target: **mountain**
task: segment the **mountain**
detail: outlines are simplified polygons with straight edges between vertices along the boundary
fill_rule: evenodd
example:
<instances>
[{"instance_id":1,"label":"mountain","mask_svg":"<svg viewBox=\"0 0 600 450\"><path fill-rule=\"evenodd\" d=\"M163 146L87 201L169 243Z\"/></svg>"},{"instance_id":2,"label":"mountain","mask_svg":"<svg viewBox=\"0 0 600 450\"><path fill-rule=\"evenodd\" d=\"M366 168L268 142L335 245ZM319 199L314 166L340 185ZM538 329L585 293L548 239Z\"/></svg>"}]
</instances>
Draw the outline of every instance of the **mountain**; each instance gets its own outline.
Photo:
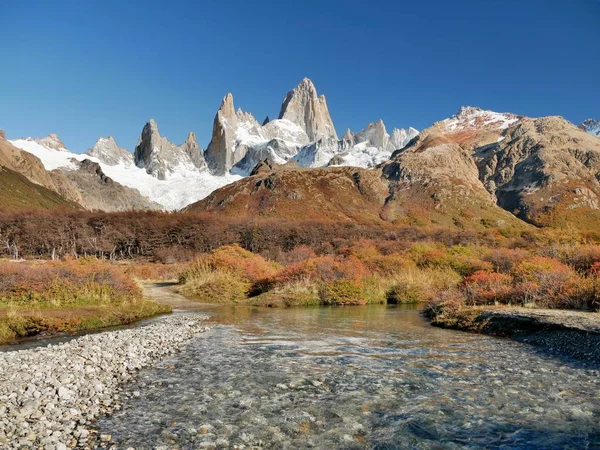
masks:
<instances>
[{"instance_id":1,"label":"mountain","mask_svg":"<svg viewBox=\"0 0 600 450\"><path fill-rule=\"evenodd\" d=\"M56 169L52 173L59 172L74 185L80 195L79 203L86 209L91 210L116 211L145 210L158 210L159 206L141 195L137 189L124 186L116 182L104 173L100 164L89 159L73 162L77 168L76 170L64 168Z\"/></svg>"},{"instance_id":2,"label":"mountain","mask_svg":"<svg viewBox=\"0 0 600 450\"><path fill-rule=\"evenodd\" d=\"M222 175L230 172L244 176L248 175L259 162L268 159L279 165L289 162L304 167L321 167L333 165L372 167L386 160L394 150L403 146L419 132L413 128L406 130L394 130L392 136L388 135L382 121L371 124L363 131L355 135L350 132L339 140L324 97L319 95L311 80L305 78L284 97L277 120L264 119L262 126L251 114L235 108L233 94L227 94L223 99L214 119L212 137L206 152L208 166L213 174Z\"/></svg>"},{"instance_id":3,"label":"mountain","mask_svg":"<svg viewBox=\"0 0 600 450\"><path fill-rule=\"evenodd\" d=\"M590 118L581 123L579 127L585 131L597 137L600 137L600 120L595 120Z\"/></svg>"},{"instance_id":4,"label":"mountain","mask_svg":"<svg viewBox=\"0 0 600 450\"><path fill-rule=\"evenodd\" d=\"M41 185L34 183L22 174L4 166L0 165L0 199L1 209L4 211L27 210L32 209L55 209L60 208L75 209L79 209L80 206L66 199L53 190L47 188Z\"/></svg>"},{"instance_id":5,"label":"mountain","mask_svg":"<svg viewBox=\"0 0 600 450\"><path fill-rule=\"evenodd\" d=\"M517 218L538 226L563 226L567 223L584 230L594 230L600 218L600 139L596 138L599 121L587 120L579 128L559 117L532 118L468 106L423 130L394 128L390 133L381 119L371 123L357 133L349 129L339 139L325 98L306 77L283 98L278 119L258 122L252 114L234 106L233 94L225 95L213 120L213 133L206 151L202 150L193 131L180 146L161 135L154 119L144 125L133 155L118 145L112 137L101 138L84 155L70 152L56 134L34 139L0 140L0 164L84 208L113 210L162 208L168 210L187 209L250 218L264 216L285 218L322 217L328 220L357 220L393 224L417 224L469 228L495 227L521 229L527 226Z\"/></svg>"},{"instance_id":6,"label":"mountain","mask_svg":"<svg viewBox=\"0 0 600 450\"><path fill-rule=\"evenodd\" d=\"M373 170L350 167L307 168L270 165L263 161L252 175L215 191L206 198L187 207L187 211L202 212L251 220L258 218L276 218L290 220L352 221L367 224L442 226L453 228L484 228L488 226L520 230L528 228L523 222L497 206L478 178L478 169L468 153L456 144L449 141L438 147L422 152L418 146L397 152L393 160Z\"/></svg>"},{"instance_id":7,"label":"mountain","mask_svg":"<svg viewBox=\"0 0 600 450\"><path fill-rule=\"evenodd\" d=\"M280 218L290 220L309 220L354 221L362 223L384 223L379 215L388 193L387 185L377 171L347 167L315 168L311 169L287 166L279 167L269 167L265 164L261 164L262 170L257 170L257 174L243 179L215 191L206 198L187 207L186 211L207 212L215 214L221 217L226 216L250 220L258 217Z\"/></svg>"},{"instance_id":8,"label":"mountain","mask_svg":"<svg viewBox=\"0 0 600 450\"><path fill-rule=\"evenodd\" d=\"M65 198L58 193L58 187L63 181L68 184L67 180L46 171L41 161L33 155L17 148L7 141L3 132L0 135L0 202L1 208L6 210L40 208L54 208L59 207L76 208L80 207L73 198Z\"/></svg>"},{"instance_id":9,"label":"mountain","mask_svg":"<svg viewBox=\"0 0 600 450\"><path fill-rule=\"evenodd\" d=\"M29 138L12 140L8 142L21 153L38 161L39 170L53 181L48 187L78 202L88 209L107 208L111 210L120 210L129 208L146 209L159 207L166 210L176 210L203 198L215 189L240 178L234 175L213 176L202 163L203 159L194 134L190 134L184 143L179 148L158 135L158 126L150 120L144 127L140 139L141 147L137 154L142 168L130 162L134 161L134 155L128 157L115 147L120 147L115 143L102 142L84 154L73 153L63 147L59 150L39 144L47 141ZM99 165L102 175L97 174L93 177L81 164L86 159ZM112 183L102 183L105 177L111 178ZM129 200L124 199L122 195L131 195ZM157 178L162 173L166 179ZM194 156L197 150L201 157ZM96 198L99 194L106 198ZM161 144L154 148L153 143Z\"/></svg>"},{"instance_id":10,"label":"mountain","mask_svg":"<svg viewBox=\"0 0 600 450\"><path fill-rule=\"evenodd\" d=\"M481 178L489 192L495 196L499 205L527 221L542 226L564 226L569 224L581 229L597 230L600 217L600 140L560 117L544 117L535 119L522 119L504 131L501 139L497 143L478 149L474 155L478 165Z\"/></svg>"},{"instance_id":11,"label":"mountain","mask_svg":"<svg viewBox=\"0 0 600 450\"><path fill-rule=\"evenodd\" d=\"M134 161L137 167L145 169L147 173L161 180L165 180L170 174L177 172L193 171L196 169L201 169L206 166L203 155L203 151L198 144L194 132L190 133L184 143L180 147L172 143L166 138L160 135L156 121L151 118L144 127L135 148L134 157Z\"/></svg>"},{"instance_id":12,"label":"mountain","mask_svg":"<svg viewBox=\"0 0 600 450\"><path fill-rule=\"evenodd\" d=\"M283 101L278 119L285 119L300 126L306 133L310 141L314 142L323 139L329 139L338 140L336 131L329 113L325 96L324 95L318 96L316 89L312 81L305 77L294 89L288 92Z\"/></svg>"},{"instance_id":13,"label":"mountain","mask_svg":"<svg viewBox=\"0 0 600 450\"><path fill-rule=\"evenodd\" d=\"M494 143L501 139L503 131L524 117L511 113L501 113L470 106L462 106L458 112L449 118L434 124L429 128L437 133L447 136L450 139L468 150L474 150L485 145Z\"/></svg>"},{"instance_id":14,"label":"mountain","mask_svg":"<svg viewBox=\"0 0 600 450\"><path fill-rule=\"evenodd\" d=\"M368 168L373 167L384 162L389 159L393 151L403 148L415 137L420 133L412 127L407 130L394 128L391 137L387 132L385 125L382 120L376 122L368 124L367 127L360 132L355 134L348 129L342 138L341 143L342 151L332 156L328 164L332 166L352 166Z\"/></svg>"},{"instance_id":15,"label":"mountain","mask_svg":"<svg viewBox=\"0 0 600 450\"><path fill-rule=\"evenodd\" d=\"M102 137L98 139L92 148L87 150L85 154L89 156L97 158L102 163L112 166L122 164L126 166L133 164L133 155L123 147L118 146L115 140L112 136L106 138Z\"/></svg>"}]
</instances>

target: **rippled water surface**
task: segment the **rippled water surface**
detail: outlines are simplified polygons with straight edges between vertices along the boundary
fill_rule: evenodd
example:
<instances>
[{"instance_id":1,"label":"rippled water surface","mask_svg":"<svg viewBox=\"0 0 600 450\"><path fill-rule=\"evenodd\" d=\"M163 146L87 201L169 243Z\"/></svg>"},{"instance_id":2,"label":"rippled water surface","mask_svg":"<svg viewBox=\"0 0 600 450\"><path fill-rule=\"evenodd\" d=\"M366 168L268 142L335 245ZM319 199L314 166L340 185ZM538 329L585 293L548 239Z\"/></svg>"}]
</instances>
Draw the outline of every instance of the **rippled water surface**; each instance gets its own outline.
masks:
<instances>
[{"instance_id":1,"label":"rippled water surface","mask_svg":"<svg viewBox=\"0 0 600 450\"><path fill-rule=\"evenodd\" d=\"M310 448L384 449L507 448L573 449L600 448L600 379L598 370L539 354L527 345L505 340L434 328L426 323L415 309L384 306L295 309L271 309L207 306L204 311L213 312L214 329L194 339L182 353L163 361L158 367L141 372L137 382L126 388L133 397L120 412L97 423L101 432L110 432L121 448L278 448L287 449Z\"/></svg>"}]
</instances>

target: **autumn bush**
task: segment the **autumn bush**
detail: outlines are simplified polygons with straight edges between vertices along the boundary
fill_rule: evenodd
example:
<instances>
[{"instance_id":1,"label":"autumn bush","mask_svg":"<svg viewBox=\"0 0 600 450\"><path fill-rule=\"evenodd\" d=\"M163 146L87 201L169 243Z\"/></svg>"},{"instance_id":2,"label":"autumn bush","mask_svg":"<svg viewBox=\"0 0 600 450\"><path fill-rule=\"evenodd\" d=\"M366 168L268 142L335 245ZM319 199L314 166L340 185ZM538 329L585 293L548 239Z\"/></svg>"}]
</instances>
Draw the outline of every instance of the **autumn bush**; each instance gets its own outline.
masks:
<instances>
[{"instance_id":1,"label":"autumn bush","mask_svg":"<svg viewBox=\"0 0 600 450\"><path fill-rule=\"evenodd\" d=\"M240 301L245 299L253 283L266 279L276 274L279 265L266 259L259 255L254 254L236 245L220 247L212 252L201 255L188 266L179 276L180 291L185 294L194 296L201 300L212 301Z\"/></svg>"},{"instance_id":2,"label":"autumn bush","mask_svg":"<svg viewBox=\"0 0 600 450\"><path fill-rule=\"evenodd\" d=\"M415 303L422 303L430 301L439 293L455 286L460 282L461 278L453 269L447 268L414 268L399 272L384 281L389 287L386 292L386 296L387 302L392 304Z\"/></svg>"},{"instance_id":3,"label":"autumn bush","mask_svg":"<svg viewBox=\"0 0 600 450\"><path fill-rule=\"evenodd\" d=\"M484 249L477 249L471 246L455 245L450 247L446 247L441 244L436 244L420 243L412 246L409 251L409 255L420 268L449 268L464 276L468 276L475 272L482 270L488 270L492 268L492 264L479 258Z\"/></svg>"},{"instance_id":4,"label":"autumn bush","mask_svg":"<svg viewBox=\"0 0 600 450\"><path fill-rule=\"evenodd\" d=\"M159 313L170 311L170 307L165 306L144 298L140 289L132 278L119 266L92 258L82 258L77 260L44 262L20 262L0 261L0 343L8 342L19 337L38 333L42 331L73 331L127 323Z\"/></svg>"},{"instance_id":5,"label":"autumn bush","mask_svg":"<svg viewBox=\"0 0 600 450\"><path fill-rule=\"evenodd\" d=\"M460 286L465 298L466 305L491 305L499 303L507 304L510 303L513 293L513 279L510 275L498 272L482 271L477 271L463 280Z\"/></svg>"}]
</instances>

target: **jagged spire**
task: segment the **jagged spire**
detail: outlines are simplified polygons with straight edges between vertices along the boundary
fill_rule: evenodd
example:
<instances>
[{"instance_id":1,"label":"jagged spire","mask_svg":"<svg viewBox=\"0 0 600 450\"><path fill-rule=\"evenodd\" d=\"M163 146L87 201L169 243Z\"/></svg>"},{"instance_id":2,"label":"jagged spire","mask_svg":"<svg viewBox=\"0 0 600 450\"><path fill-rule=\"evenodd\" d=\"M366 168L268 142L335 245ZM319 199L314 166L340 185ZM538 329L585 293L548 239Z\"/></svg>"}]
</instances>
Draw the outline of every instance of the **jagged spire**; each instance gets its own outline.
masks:
<instances>
[{"instance_id":1,"label":"jagged spire","mask_svg":"<svg viewBox=\"0 0 600 450\"><path fill-rule=\"evenodd\" d=\"M299 85L287 94L283 101L279 117L279 119L286 119L295 123L303 128L311 141L330 138L336 140L338 139L337 134L328 110L325 95L319 97L312 81L308 78L304 78Z\"/></svg>"}]
</instances>

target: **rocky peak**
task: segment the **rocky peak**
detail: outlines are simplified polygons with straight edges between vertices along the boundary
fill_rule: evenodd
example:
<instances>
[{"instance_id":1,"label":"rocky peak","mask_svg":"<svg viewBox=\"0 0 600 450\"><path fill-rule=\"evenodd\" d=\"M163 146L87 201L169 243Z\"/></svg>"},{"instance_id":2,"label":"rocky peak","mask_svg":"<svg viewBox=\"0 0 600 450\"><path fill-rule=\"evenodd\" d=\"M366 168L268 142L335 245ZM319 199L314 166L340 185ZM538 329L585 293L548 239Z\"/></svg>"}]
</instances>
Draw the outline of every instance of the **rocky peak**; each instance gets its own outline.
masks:
<instances>
[{"instance_id":1,"label":"rocky peak","mask_svg":"<svg viewBox=\"0 0 600 450\"><path fill-rule=\"evenodd\" d=\"M32 140L43 146L49 148L56 150L63 151L67 151L65 146L56 133L52 133L47 136L43 138L36 138Z\"/></svg>"},{"instance_id":2,"label":"rocky peak","mask_svg":"<svg viewBox=\"0 0 600 450\"><path fill-rule=\"evenodd\" d=\"M113 166L121 163L129 167L133 161L133 155L124 148L118 146L115 140L111 135L107 137L102 137L97 140L93 147L86 152L87 155L97 158L103 163Z\"/></svg>"},{"instance_id":3,"label":"rocky peak","mask_svg":"<svg viewBox=\"0 0 600 450\"><path fill-rule=\"evenodd\" d=\"M591 118L582 122L579 126L581 129L595 136L600 137L600 120L595 120Z\"/></svg>"},{"instance_id":4,"label":"rocky peak","mask_svg":"<svg viewBox=\"0 0 600 450\"><path fill-rule=\"evenodd\" d=\"M474 130L479 131L483 130L499 134L513 124L524 117L510 113L500 113L471 106L462 106L458 112L449 118L435 124L441 133L456 133Z\"/></svg>"},{"instance_id":5,"label":"rocky peak","mask_svg":"<svg viewBox=\"0 0 600 450\"><path fill-rule=\"evenodd\" d=\"M211 172L217 175L224 175L233 165L233 148L237 134L237 117L234 107L233 95L229 92L223 99L215 117L213 124L212 138L206 151L206 162Z\"/></svg>"},{"instance_id":6,"label":"rocky peak","mask_svg":"<svg viewBox=\"0 0 600 450\"><path fill-rule=\"evenodd\" d=\"M320 139L327 139L332 138L337 140L337 134L328 110L325 95L318 96L315 86L309 78L304 78L299 85L287 94L283 100L281 110L279 115L279 119L287 119L301 126L305 131L311 141L316 141Z\"/></svg>"},{"instance_id":7,"label":"rocky peak","mask_svg":"<svg viewBox=\"0 0 600 450\"><path fill-rule=\"evenodd\" d=\"M195 156L195 152L200 152L197 142L194 135L189 136L185 143L180 147L171 142L166 138L161 136L156 121L152 119L145 124L135 149L134 156L134 161L137 166L141 168L145 168L146 172L159 179L164 180L171 173L179 169L178 167L183 166L187 169L192 170L199 167L201 161L199 157Z\"/></svg>"},{"instance_id":8,"label":"rocky peak","mask_svg":"<svg viewBox=\"0 0 600 450\"><path fill-rule=\"evenodd\" d=\"M356 143L366 142L370 143L371 146L382 149L387 149L389 141L389 136L387 132L386 127L381 119L376 122L371 123L367 125L367 127L360 132L356 134L355 139Z\"/></svg>"},{"instance_id":9,"label":"rocky peak","mask_svg":"<svg viewBox=\"0 0 600 450\"><path fill-rule=\"evenodd\" d=\"M191 131L185 141L180 147L184 152L191 160L195 167L200 168L206 167L206 162L204 158L204 153L197 140L196 134L192 131Z\"/></svg>"},{"instance_id":10,"label":"rocky peak","mask_svg":"<svg viewBox=\"0 0 600 450\"><path fill-rule=\"evenodd\" d=\"M419 134L418 130L412 127L407 128L409 129L399 129L397 128L393 129L392 134L390 138L390 145L393 150L401 149L406 146L409 142Z\"/></svg>"},{"instance_id":11,"label":"rocky peak","mask_svg":"<svg viewBox=\"0 0 600 450\"><path fill-rule=\"evenodd\" d=\"M0 129L0 140L6 140L6 136L4 131Z\"/></svg>"},{"instance_id":12,"label":"rocky peak","mask_svg":"<svg viewBox=\"0 0 600 450\"><path fill-rule=\"evenodd\" d=\"M262 126L263 126L267 125L270 121L270 119L268 115L267 115L263 121Z\"/></svg>"},{"instance_id":13,"label":"rocky peak","mask_svg":"<svg viewBox=\"0 0 600 450\"><path fill-rule=\"evenodd\" d=\"M481 108L472 106L461 106L457 113L456 113L451 117L456 118L464 118L482 113L485 111Z\"/></svg>"},{"instance_id":14,"label":"rocky peak","mask_svg":"<svg viewBox=\"0 0 600 450\"><path fill-rule=\"evenodd\" d=\"M354 139L354 135L350 129L351 128L347 128L345 133L342 138L343 141L353 141Z\"/></svg>"}]
</instances>

